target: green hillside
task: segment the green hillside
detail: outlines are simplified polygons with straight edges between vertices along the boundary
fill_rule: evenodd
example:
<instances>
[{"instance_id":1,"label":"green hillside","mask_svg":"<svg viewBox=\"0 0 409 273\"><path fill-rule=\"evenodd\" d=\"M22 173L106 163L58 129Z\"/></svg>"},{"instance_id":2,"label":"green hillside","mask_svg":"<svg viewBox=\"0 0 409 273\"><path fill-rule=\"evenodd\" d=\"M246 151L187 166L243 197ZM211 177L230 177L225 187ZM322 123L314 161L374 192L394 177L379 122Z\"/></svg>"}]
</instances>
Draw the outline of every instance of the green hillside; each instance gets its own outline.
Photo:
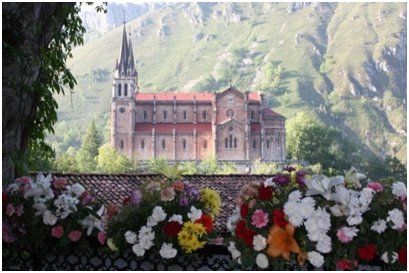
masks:
<instances>
[{"instance_id":1,"label":"green hillside","mask_svg":"<svg viewBox=\"0 0 409 273\"><path fill-rule=\"evenodd\" d=\"M316 3L310 4L276 3L178 3L146 14L126 24L131 32L134 53L139 74L139 85L142 92L183 91L219 91L228 86L229 80L240 90L262 90L267 96L270 107L289 118L301 111L307 111L327 124L341 129L343 133L362 147L361 152L365 155L396 155L406 163L406 124L406 3ZM78 86L64 97L59 98L59 121L56 127L56 135L48 138L58 154L64 152L70 147L78 147L81 137L91 119L95 119L107 139L109 134L109 115L111 96L111 76L120 47L122 26L74 50L69 65L78 81Z\"/></svg>"}]
</instances>

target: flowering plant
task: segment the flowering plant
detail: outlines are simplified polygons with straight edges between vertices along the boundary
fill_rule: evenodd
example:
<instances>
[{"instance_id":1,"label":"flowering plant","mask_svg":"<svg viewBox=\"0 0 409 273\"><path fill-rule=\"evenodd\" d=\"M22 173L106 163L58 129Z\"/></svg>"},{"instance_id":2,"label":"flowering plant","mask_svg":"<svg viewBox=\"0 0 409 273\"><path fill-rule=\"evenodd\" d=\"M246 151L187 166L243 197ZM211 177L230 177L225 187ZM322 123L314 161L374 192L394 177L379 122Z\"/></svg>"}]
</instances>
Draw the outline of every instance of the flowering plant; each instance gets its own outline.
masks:
<instances>
[{"instance_id":1,"label":"flowering plant","mask_svg":"<svg viewBox=\"0 0 409 273\"><path fill-rule=\"evenodd\" d=\"M175 175L178 170L176 166L167 170L167 179L163 181L146 181L140 189L134 189L124 201L124 207L109 221L107 231L108 245L113 251L131 249L137 257L143 257L148 251L158 253L163 259L171 259L181 254L190 254L203 247L211 239L213 231L214 218L218 215L221 203L219 193L209 188L198 189L187 181L182 181L180 175Z\"/></svg>"},{"instance_id":2,"label":"flowering plant","mask_svg":"<svg viewBox=\"0 0 409 273\"><path fill-rule=\"evenodd\" d=\"M71 243L87 243L87 237L97 239L103 244L105 234L103 224L101 220L105 211L104 207L79 184L68 185L66 179L56 177L52 178L51 174L45 176L39 172L34 182L30 177L23 177L19 178L13 183L4 187L2 195L3 207L2 238L8 249L19 248L37 251L45 249L50 246L66 246Z\"/></svg>"},{"instance_id":3,"label":"flowering plant","mask_svg":"<svg viewBox=\"0 0 409 273\"><path fill-rule=\"evenodd\" d=\"M302 266L307 262L315 267L346 269L355 269L358 264L381 260L385 268L400 269L406 268L406 238L403 233L406 228L406 188L404 183L399 182L395 183L390 182L378 183L373 181L363 188L359 180L365 178L352 169L343 176L329 178L323 175L307 177L303 171L296 172L291 166L284 173L278 174L259 185L245 185L238 199L238 208L227 224L234 236L229 242L228 248L234 260L244 268L252 268L256 265L263 269L270 267L281 270L290 264ZM383 232L386 236L379 236Z\"/></svg>"}]
</instances>

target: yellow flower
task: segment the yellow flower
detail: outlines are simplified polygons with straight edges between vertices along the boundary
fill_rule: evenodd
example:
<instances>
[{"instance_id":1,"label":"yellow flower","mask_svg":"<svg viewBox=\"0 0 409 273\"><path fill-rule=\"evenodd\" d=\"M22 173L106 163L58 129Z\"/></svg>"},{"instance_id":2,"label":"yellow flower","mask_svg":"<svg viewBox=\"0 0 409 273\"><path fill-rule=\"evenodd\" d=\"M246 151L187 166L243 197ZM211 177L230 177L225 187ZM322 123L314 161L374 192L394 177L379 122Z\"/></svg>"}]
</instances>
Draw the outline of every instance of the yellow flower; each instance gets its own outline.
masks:
<instances>
[{"instance_id":1,"label":"yellow flower","mask_svg":"<svg viewBox=\"0 0 409 273\"><path fill-rule=\"evenodd\" d=\"M199 241L199 238L206 233L206 231L202 224L197 223L193 223L189 221L189 222L184 223L182 229L178 234L178 240L179 244L186 253L190 253L198 249L203 247L207 243L204 241Z\"/></svg>"},{"instance_id":2,"label":"yellow flower","mask_svg":"<svg viewBox=\"0 0 409 273\"><path fill-rule=\"evenodd\" d=\"M206 209L210 210L210 214L213 218L219 214L221 203L221 199L219 194L215 190L208 188L203 188L201 191L201 200L204 204Z\"/></svg>"},{"instance_id":3,"label":"yellow flower","mask_svg":"<svg viewBox=\"0 0 409 273\"><path fill-rule=\"evenodd\" d=\"M114 243L112 238L108 238L107 243L108 247L113 251L118 251L118 249Z\"/></svg>"}]
</instances>

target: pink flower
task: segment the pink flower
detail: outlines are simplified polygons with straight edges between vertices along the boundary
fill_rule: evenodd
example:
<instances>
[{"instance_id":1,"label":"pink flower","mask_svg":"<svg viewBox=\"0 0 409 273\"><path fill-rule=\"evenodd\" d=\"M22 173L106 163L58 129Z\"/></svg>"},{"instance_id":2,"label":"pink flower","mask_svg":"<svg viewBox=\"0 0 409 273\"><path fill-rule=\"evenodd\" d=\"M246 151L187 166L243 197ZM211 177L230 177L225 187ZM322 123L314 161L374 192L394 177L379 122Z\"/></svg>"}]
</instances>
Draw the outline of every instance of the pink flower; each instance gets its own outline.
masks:
<instances>
[{"instance_id":1,"label":"pink flower","mask_svg":"<svg viewBox=\"0 0 409 273\"><path fill-rule=\"evenodd\" d=\"M6 214L10 217L15 213L15 209L13 205L14 204L8 204L6 208Z\"/></svg>"},{"instance_id":2,"label":"pink flower","mask_svg":"<svg viewBox=\"0 0 409 273\"><path fill-rule=\"evenodd\" d=\"M367 186L367 187L372 189L377 193L381 192L383 191L383 187L382 184L381 184L377 182L369 182Z\"/></svg>"},{"instance_id":3,"label":"pink flower","mask_svg":"<svg viewBox=\"0 0 409 273\"><path fill-rule=\"evenodd\" d=\"M64 178L55 178L53 182L54 187L58 189L58 188L62 189L66 186L67 182L68 181Z\"/></svg>"},{"instance_id":4,"label":"pink flower","mask_svg":"<svg viewBox=\"0 0 409 273\"><path fill-rule=\"evenodd\" d=\"M81 237L82 233L80 231L76 230L75 230L71 232L70 233L68 236L70 240L74 242L78 241Z\"/></svg>"},{"instance_id":5,"label":"pink flower","mask_svg":"<svg viewBox=\"0 0 409 273\"><path fill-rule=\"evenodd\" d=\"M102 246L103 245L104 245L106 241L106 232L102 231L100 231L97 235L98 240Z\"/></svg>"},{"instance_id":6,"label":"pink flower","mask_svg":"<svg viewBox=\"0 0 409 273\"><path fill-rule=\"evenodd\" d=\"M64 230L62 226L57 226L53 227L51 231L51 235L56 238L61 238L63 236L64 232Z\"/></svg>"},{"instance_id":7,"label":"pink flower","mask_svg":"<svg viewBox=\"0 0 409 273\"><path fill-rule=\"evenodd\" d=\"M183 182L181 181L175 181L177 182L173 183L173 187L176 191L183 192L184 190L184 186L185 186Z\"/></svg>"},{"instance_id":8,"label":"pink flower","mask_svg":"<svg viewBox=\"0 0 409 273\"><path fill-rule=\"evenodd\" d=\"M161 192L161 201L171 201L173 200L175 196L175 192L173 188L171 187L170 187L163 189Z\"/></svg>"},{"instance_id":9,"label":"pink flower","mask_svg":"<svg viewBox=\"0 0 409 273\"><path fill-rule=\"evenodd\" d=\"M15 238L13 234L9 225L9 224L3 222L2 225L2 239L7 243L11 243L15 241Z\"/></svg>"},{"instance_id":10,"label":"pink flower","mask_svg":"<svg viewBox=\"0 0 409 273\"><path fill-rule=\"evenodd\" d=\"M340 242L341 241L343 243L348 243L353 240L353 238L357 235L358 229L357 229L353 227L341 227L337 232L337 236Z\"/></svg>"},{"instance_id":11,"label":"pink flower","mask_svg":"<svg viewBox=\"0 0 409 273\"><path fill-rule=\"evenodd\" d=\"M31 183L31 178L26 176L24 176L19 178L16 180L20 183L20 187L19 190L23 193L24 193L29 189L31 188L30 181Z\"/></svg>"},{"instance_id":12,"label":"pink flower","mask_svg":"<svg viewBox=\"0 0 409 273\"><path fill-rule=\"evenodd\" d=\"M261 228L267 225L268 221L268 214L263 211L264 210L258 209L253 213L252 218L252 224L258 228Z\"/></svg>"},{"instance_id":13,"label":"pink flower","mask_svg":"<svg viewBox=\"0 0 409 273\"><path fill-rule=\"evenodd\" d=\"M21 204L15 208L15 212L19 218L24 212L24 208L22 204Z\"/></svg>"}]
</instances>

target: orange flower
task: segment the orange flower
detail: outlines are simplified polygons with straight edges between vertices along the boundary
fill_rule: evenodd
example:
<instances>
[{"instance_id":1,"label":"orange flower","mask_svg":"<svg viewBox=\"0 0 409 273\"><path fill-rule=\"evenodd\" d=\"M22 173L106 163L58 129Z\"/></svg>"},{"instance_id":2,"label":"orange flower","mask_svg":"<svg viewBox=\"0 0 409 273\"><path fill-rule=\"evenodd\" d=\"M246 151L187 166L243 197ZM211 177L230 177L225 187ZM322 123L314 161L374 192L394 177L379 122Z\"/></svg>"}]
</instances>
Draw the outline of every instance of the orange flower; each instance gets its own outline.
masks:
<instances>
[{"instance_id":1,"label":"orange flower","mask_svg":"<svg viewBox=\"0 0 409 273\"><path fill-rule=\"evenodd\" d=\"M290 259L290 252L297 253L297 255L300 251L300 247L296 241L293 237L295 228L291 224L287 224L284 229L279 226L274 224L269 232L268 241L267 239L268 245L267 254L273 258L281 256L285 258L288 262Z\"/></svg>"}]
</instances>

